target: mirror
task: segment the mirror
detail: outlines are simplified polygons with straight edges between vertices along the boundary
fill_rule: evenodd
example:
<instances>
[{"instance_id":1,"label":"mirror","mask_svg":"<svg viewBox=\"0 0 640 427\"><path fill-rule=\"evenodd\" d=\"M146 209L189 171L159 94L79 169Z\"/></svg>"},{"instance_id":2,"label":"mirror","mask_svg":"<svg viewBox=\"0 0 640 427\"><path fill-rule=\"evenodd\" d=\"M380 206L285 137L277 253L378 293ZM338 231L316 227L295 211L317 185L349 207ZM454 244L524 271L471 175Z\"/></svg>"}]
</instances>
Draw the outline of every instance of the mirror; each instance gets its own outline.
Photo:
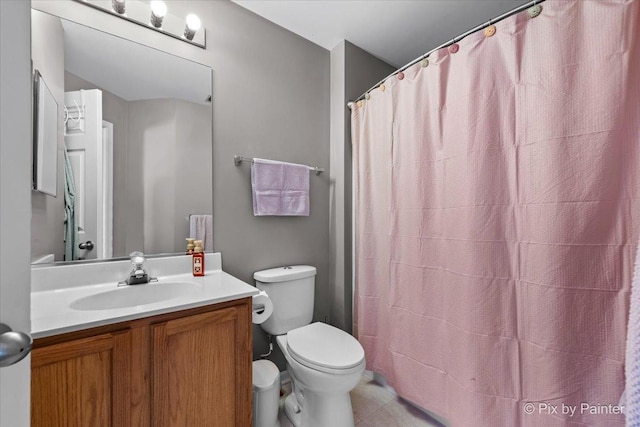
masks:
<instances>
[{"instance_id":1,"label":"mirror","mask_svg":"<svg viewBox=\"0 0 640 427\"><path fill-rule=\"evenodd\" d=\"M57 194L57 166L58 106L53 95L47 86L39 71L35 69L34 76L34 136L33 159L33 189L55 197Z\"/></svg>"},{"instance_id":2,"label":"mirror","mask_svg":"<svg viewBox=\"0 0 640 427\"><path fill-rule=\"evenodd\" d=\"M53 88L53 96L63 111L58 115L63 132L57 132L57 170L54 181L59 197L44 201L35 191L32 195L32 261L39 262L122 258L137 249L147 255L185 252L185 238L211 234L212 194L212 71L209 67L36 10L32 10L32 64ZM203 242L206 250L212 250L212 240Z\"/></svg>"}]
</instances>

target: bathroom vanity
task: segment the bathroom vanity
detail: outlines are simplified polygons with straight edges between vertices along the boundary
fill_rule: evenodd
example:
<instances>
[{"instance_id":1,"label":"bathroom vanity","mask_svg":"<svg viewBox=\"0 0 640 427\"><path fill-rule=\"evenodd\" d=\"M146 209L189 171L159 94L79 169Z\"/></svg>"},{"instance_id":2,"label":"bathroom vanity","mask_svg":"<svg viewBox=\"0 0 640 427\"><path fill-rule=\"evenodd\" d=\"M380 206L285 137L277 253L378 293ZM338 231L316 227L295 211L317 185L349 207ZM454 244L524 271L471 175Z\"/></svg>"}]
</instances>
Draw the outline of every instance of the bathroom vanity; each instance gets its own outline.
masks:
<instances>
[{"instance_id":1,"label":"bathroom vanity","mask_svg":"<svg viewBox=\"0 0 640 427\"><path fill-rule=\"evenodd\" d=\"M221 271L220 254L207 254L208 270L202 279L175 273L184 271L190 257L180 256L148 260L148 271L158 274L158 283L120 287L109 277L104 283L82 286L78 274L103 270L102 281L108 276L116 277L130 266L127 261L37 268L31 272L35 289L32 295L34 349L32 353L32 426L214 426L251 426L251 363L252 359L251 296L258 292L255 288ZM184 292L165 291L163 285L173 289L183 286ZM67 283L63 289L54 283Z\"/></svg>"}]
</instances>

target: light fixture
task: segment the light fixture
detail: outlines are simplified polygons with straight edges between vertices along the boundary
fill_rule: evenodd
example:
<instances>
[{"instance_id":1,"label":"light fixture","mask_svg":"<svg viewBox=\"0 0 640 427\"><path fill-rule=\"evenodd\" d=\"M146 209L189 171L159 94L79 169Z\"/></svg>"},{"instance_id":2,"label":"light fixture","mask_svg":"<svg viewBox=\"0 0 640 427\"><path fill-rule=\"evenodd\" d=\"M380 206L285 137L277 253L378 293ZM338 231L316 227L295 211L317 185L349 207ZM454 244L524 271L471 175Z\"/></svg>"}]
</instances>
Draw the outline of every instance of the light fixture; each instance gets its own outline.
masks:
<instances>
[{"instance_id":1,"label":"light fixture","mask_svg":"<svg viewBox=\"0 0 640 427\"><path fill-rule=\"evenodd\" d=\"M163 19L167 12L167 8L166 4L162 1L158 0L155 0L150 2L151 15L150 22L155 28L161 28L162 26Z\"/></svg>"},{"instance_id":2,"label":"light fixture","mask_svg":"<svg viewBox=\"0 0 640 427\"><path fill-rule=\"evenodd\" d=\"M206 50L206 29L196 14L191 14L181 17L170 14L171 3L163 0L74 0L73 1L96 9L154 31L202 48Z\"/></svg>"},{"instance_id":3,"label":"light fixture","mask_svg":"<svg viewBox=\"0 0 640 427\"><path fill-rule=\"evenodd\" d=\"M125 13L125 0L112 0L112 7L115 12L121 15Z\"/></svg>"},{"instance_id":4,"label":"light fixture","mask_svg":"<svg viewBox=\"0 0 640 427\"><path fill-rule=\"evenodd\" d=\"M189 40L193 40L194 36L201 26L201 22L197 15L193 14L189 14L186 18L186 25L184 33L185 38Z\"/></svg>"}]
</instances>

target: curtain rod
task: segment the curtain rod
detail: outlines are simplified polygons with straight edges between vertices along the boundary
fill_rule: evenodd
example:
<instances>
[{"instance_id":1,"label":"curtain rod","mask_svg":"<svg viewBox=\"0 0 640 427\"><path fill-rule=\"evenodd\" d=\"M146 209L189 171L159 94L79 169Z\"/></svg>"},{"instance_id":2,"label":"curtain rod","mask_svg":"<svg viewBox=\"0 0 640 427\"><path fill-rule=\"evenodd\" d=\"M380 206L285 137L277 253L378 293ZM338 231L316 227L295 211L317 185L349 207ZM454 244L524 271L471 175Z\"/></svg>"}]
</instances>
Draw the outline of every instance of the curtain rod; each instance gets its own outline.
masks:
<instances>
[{"instance_id":1,"label":"curtain rod","mask_svg":"<svg viewBox=\"0 0 640 427\"><path fill-rule=\"evenodd\" d=\"M438 50L449 46L461 40L469 35L481 30L513 15L545 1L546 0L532 0L501 15L473 28L418 57L402 67L396 70L378 82L353 101L347 103L350 109L354 102L364 99L365 95L383 83L388 79L426 58L432 53Z\"/></svg>"}]
</instances>

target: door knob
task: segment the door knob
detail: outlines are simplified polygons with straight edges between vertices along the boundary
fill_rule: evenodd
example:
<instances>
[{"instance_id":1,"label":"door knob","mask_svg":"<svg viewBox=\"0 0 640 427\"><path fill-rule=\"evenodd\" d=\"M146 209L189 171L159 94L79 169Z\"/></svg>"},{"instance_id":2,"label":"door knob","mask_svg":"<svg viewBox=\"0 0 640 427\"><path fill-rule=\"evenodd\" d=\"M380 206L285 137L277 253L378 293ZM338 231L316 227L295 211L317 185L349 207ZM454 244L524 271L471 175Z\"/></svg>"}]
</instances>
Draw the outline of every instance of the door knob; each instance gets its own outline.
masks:
<instances>
[{"instance_id":1,"label":"door knob","mask_svg":"<svg viewBox=\"0 0 640 427\"><path fill-rule=\"evenodd\" d=\"M0 323L0 367L4 367L12 365L18 362L28 355L32 347L32 340L29 335L21 332L14 332L11 328L4 324Z\"/></svg>"},{"instance_id":2,"label":"door knob","mask_svg":"<svg viewBox=\"0 0 640 427\"><path fill-rule=\"evenodd\" d=\"M89 241L82 243L81 243L78 245L79 249L85 249L90 251L91 250L94 248L94 244L93 242L89 240Z\"/></svg>"}]
</instances>

